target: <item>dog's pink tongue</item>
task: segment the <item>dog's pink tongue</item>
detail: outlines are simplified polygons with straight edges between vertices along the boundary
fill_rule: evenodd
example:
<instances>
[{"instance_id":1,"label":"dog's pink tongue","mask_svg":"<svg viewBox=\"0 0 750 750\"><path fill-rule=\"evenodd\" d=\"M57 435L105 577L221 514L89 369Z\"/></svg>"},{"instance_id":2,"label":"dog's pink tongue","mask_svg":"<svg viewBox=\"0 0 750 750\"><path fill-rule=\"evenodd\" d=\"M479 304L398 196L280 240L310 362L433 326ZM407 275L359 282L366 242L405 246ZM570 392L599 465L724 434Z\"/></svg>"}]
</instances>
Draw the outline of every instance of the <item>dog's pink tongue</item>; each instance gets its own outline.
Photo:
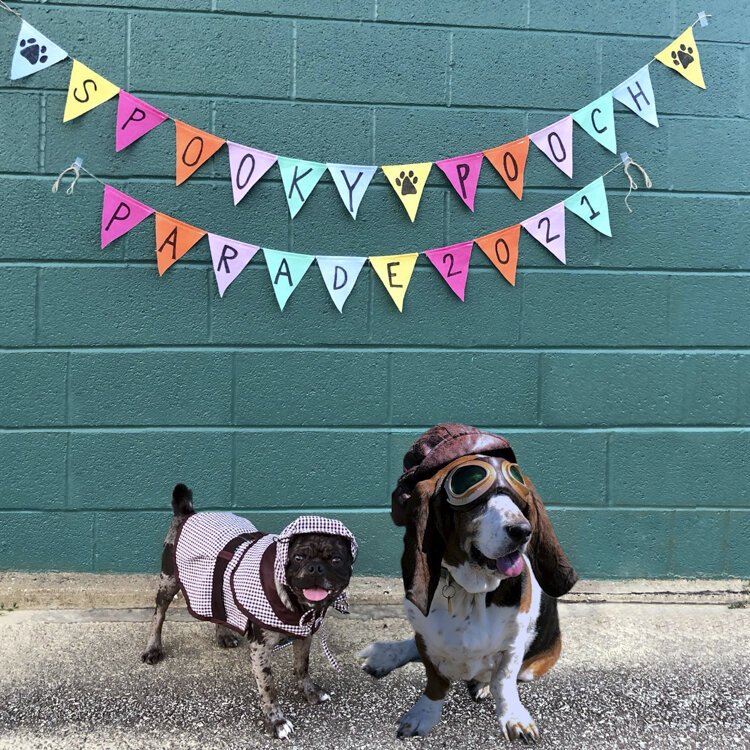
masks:
<instances>
[{"instance_id":1,"label":"dog's pink tongue","mask_svg":"<svg viewBox=\"0 0 750 750\"><path fill-rule=\"evenodd\" d=\"M520 575L524 568L524 562L520 553L514 552L496 560L496 568L501 574L510 577L514 577Z\"/></svg>"},{"instance_id":2,"label":"dog's pink tongue","mask_svg":"<svg viewBox=\"0 0 750 750\"><path fill-rule=\"evenodd\" d=\"M309 588L307 589L303 589L303 593L306 598L311 601L315 601L315 602L324 600L328 596L329 592L323 588Z\"/></svg>"}]
</instances>

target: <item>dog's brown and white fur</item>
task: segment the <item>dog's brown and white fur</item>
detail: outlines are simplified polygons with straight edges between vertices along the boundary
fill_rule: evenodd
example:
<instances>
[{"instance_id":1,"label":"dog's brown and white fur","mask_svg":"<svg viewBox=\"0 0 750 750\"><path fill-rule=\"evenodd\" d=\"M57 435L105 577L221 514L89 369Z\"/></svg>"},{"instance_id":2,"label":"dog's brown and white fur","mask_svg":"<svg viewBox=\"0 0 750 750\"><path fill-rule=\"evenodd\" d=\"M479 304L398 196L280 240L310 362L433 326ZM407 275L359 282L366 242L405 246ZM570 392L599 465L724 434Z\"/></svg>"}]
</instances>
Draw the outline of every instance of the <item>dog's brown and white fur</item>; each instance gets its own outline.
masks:
<instances>
[{"instance_id":1,"label":"dog's brown and white fur","mask_svg":"<svg viewBox=\"0 0 750 750\"><path fill-rule=\"evenodd\" d=\"M405 503L406 527L402 568L406 593L405 610L416 637L400 642L380 642L369 645L361 654L366 660L362 669L378 678L409 662L422 660L428 681L423 694L400 721L398 736L426 735L438 722L451 681L464 680L475 701L493 695L497 718L505 738L533 741L540 735L534 721L519 699L516 680L529 681L542 676L557 662L561 645L556 599L575 584L576 575L559 545L543 505L532 483L525 477L529 490L523 497L508 486L497 486L488 493L488 499L470 510L458 512L446 502L445 490L434 476L418 482ZM515 577L503 577L494 564L497 559L518 551L523 555L523 572ZM500 465L499 458L486 457L487 461Z\"/></svg>"}]
</instances>

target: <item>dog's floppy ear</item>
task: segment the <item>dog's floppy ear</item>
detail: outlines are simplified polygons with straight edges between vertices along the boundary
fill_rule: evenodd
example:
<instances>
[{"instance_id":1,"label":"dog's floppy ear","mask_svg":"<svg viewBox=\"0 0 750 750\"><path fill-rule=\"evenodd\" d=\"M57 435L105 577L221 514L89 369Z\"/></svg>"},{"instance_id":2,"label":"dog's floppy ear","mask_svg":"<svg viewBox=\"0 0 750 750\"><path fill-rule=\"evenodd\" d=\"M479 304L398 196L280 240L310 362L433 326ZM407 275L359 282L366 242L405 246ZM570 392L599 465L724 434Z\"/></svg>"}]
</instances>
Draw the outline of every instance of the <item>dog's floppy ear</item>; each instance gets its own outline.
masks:
<instances>
[{"instance_id":1,"label":"dog's floppy ear","mask_svg":"<svg viewBox=\"0 0 750 750\"><path fill-rule=\"evenodd\" d=\"M394 512L394 521L399 525L405 526L404 547L401 563L406 598L410 601L427 617L439 581L442 560L445 550L445 543L437 525L431 501L435 491L436 481L430 478L417 483L410 491L401 493L398 499L398 513Z\"/></svg>"},{"instance_id":2,"label":"dog's floppy ear","mask_svg":"<svg viewBox=\"0 0 750 750\"><path fill-rule=\"evenodd\" d=\"M525 476L526 485L531 489L529 496L530 520L532 527L532 534L529 544L528 553L535 576L541 587L549 596L560 597L570 591L578 579L577 574L558 541L551 522L540 496L530 479Z\"/></svg>"}]
</instances>

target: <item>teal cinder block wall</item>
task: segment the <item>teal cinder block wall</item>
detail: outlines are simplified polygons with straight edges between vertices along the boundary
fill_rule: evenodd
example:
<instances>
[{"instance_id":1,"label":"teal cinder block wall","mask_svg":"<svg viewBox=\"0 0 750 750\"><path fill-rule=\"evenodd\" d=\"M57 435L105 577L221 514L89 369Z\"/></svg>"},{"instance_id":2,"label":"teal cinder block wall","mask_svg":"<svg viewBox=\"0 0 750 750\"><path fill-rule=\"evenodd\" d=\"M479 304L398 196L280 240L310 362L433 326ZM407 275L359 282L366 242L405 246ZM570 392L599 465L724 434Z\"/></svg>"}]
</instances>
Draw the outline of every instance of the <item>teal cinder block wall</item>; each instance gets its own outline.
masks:
<instances>
[{"instance_id":1,"label":"teal cinder block wall","mask_svg":"<svg viewBox=\"0 0 750 750\"><path fill-rule=\"evenodd\" d=\"M389 498L406 447L426 427L442 420L465 421L501 431L510 438L526 471L535 478L565 546L582 574L589 577L750 576L750 148L750 11L746 3L713 0L711 26L696 29L708 90L701 91L657 63L651 67L661 125L658 130L616 106L618 145L650 171L655 189L634 194L627 212L622 174L608 177L613 239L603 238L574 216L568 219L567 268L528 237L522 238L518 284L512 289L475 249L464 305L425 260L419 262L401 316L368 268L339 316L313 266L281 314L260 256L219 299L204 241L160 279L156 272L152 221L147 221L105 251L98 249L101 187L87 178L71 197L50 194L52 178L80 154L90 170L160 210L219 234L280 249L329 254L386 254L439 247L508 226L562 199L613 165L616 159L576 128L574 179L568 180L532 147L523 202L518 202L485 163L474 215L467 210L434 167L415 223L411 225L391 188L378 175L353 222L326 176L296 219L290 220L276 168L235 208L232 203L225 149L180 188L174 187L174 128L169 122L122 153L114 153L115 100L66 125L61 122L70 62L0 87L0 569L154 572L175 481L190 483L199 509L235 509L273 531L302 511L328 512L350 525L363 542L359 573L396 574L401 541L388 516ZM586 104L636 70L695 18L696 5L680 0L582 0L568 7L549 0L266 2L262 0L59 0L11 2L33 24L102 75L193 125L273 152L321 161L372 164L430 160L480 150L520 137ZM0 17L0 66L7 70L19 25L9 14Z\"/></svg>"}]
</instances>

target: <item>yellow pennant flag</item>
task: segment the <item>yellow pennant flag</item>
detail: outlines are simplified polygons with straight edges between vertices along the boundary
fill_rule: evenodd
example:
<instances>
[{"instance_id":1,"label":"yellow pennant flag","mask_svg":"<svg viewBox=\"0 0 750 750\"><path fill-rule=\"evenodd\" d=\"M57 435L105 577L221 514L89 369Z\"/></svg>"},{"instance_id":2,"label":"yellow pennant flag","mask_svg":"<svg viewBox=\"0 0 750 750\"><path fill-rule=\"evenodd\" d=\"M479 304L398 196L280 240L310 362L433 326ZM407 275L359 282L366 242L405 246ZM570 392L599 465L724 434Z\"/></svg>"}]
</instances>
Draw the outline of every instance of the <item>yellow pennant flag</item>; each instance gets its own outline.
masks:
<instances>
[{"instance_id":1,"label":"yellow pennant flag","mask_svg":"<svg viewBox=\"0 0 750 750\"><path fill-rule=\"evenodd\" d=\"M666 66L678 72L689 81L700 88L706 88L702 72L699 53L691 25L683 33L654 57Z\"/></svg>"},{"instance_id":2,"label":"yellow pennant flag","mask_svg":"<svg viewBox=\"0 0 750 750\"><path fill-rule=\"evenodd\" d=\"M382 170L404 206L412 222L415 218L426 182L432 166L432 162L395 165L382 165Z\"/></svg>"},{"instance_id":3,"label":"yellow pennant flag","mask_svg":"<svg viewBox=\"0 0 750 750\"><path fill-rule=\"evenodd\" d=\"M119 93L120 88L110 82L78 61L74 60L70 78L63 120L65 122L72 120L87 112L113 97Z\"/></svg>"},{"instance_id":4,"label":"yellow pennant flag","mask_svg":"<svg viewBox=\"0 0 750 750\"><path fill-rule=\"evenodd\" d=\"M399 310L403 312L403 301L418 257L418 253L404 254L381 256L369 256L369 261Z\"/></svg>"}]
</instances>

